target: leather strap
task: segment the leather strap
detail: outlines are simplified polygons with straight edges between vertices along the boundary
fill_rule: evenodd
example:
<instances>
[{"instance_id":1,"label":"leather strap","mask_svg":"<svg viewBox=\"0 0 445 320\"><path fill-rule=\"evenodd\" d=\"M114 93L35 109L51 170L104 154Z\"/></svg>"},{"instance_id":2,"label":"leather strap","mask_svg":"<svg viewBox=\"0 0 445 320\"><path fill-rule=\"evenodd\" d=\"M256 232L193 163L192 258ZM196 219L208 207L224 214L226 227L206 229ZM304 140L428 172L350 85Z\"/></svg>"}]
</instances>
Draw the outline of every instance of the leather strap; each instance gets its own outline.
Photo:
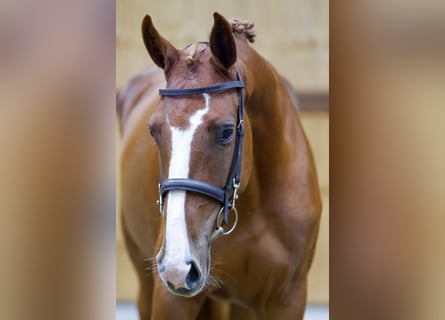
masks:
<instances>
[{"instance_id":1,"label":"leather strap","mask_svg":"<svg viewBox=\"0 0 445 320\"><path fill-rule=\"evenodd\" d=\"M185 89L159 89L159 94L162 96L183 96L199 94L216 92L230 89L235 88L244 88L244 83L241 81L232 81L219 84L209 86L193 88Z\"/></svg>"},{"instance_id":2,"label":"leather strap","mask_svg":"<svg viewBox=\"0 0 445 320\"><path fill-rule=\"evenodd\" d=\"M164 197L167 192L173 190L179 190L190 191L200 193L215 199L222 204L224 201L224 190L216 186L200 181L192 179L167 179L161 182L160 190L161 196Z\"/></svg>"}]
</instances>

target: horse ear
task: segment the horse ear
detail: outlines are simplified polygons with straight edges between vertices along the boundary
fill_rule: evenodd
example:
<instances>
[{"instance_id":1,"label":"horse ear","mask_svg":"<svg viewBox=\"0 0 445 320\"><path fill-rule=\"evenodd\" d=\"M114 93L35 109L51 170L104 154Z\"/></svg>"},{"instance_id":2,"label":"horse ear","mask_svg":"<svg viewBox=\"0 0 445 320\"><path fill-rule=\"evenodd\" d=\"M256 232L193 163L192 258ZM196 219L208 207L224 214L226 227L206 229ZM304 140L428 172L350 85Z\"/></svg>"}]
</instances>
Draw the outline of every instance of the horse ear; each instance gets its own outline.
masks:
<instances>
[{"instance_id":1,"label":"horse ear","mask_svg":"<svg viewBox=\"0 0 445 320\"><path fill-rule=\"evenodd\" d=\"M210 48L213 56L217 65L224 67L225 69L229 69L236 61L237 57L236 45L231 25L227 21L223 16L216 12L213 14L214 20L214 24L211 31L210 36Z\"/></svg>"},{"instance_id":2,"label":"horse ear","mask_svg":"<svg viewBox=\"0 0 445 320\"><path fill-rule=\"evenodd\" d=\"M151 17L148 15L146 15L143 20L142 25L142 34L144 43L146 48L154 63L164 70L165 72L173 65L177 58L178 54L177 49L161 36L156 29L153 24Z\"/></svg>"}]
</instances>

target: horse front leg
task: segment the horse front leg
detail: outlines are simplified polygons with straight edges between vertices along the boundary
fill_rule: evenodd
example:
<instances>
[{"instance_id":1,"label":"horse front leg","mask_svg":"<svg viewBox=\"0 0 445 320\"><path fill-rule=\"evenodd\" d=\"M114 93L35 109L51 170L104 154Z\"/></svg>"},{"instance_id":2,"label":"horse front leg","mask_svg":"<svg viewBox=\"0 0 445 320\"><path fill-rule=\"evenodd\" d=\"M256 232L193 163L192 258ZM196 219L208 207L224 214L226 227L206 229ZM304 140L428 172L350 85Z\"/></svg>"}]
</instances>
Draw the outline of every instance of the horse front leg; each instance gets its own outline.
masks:
<instances>
[{"instance_id":1,"label":"horse front leg","mask_svg":"<svg viewBox=\"0 0 445 320\"><path fill-rule=\"evenodd\" d=\"M141 282L139 290L138 301L138 308L140 319L141 320L150 320L151 309L153 288L152 281L149 283L145 282Z\"/></svg>"},{"instance_id":2,"label":"horse front leg","mask_svg":"<svg viewBox=\"0 0 445 320\"><path fill-rule=\"evenodd\" d=\"M164 286L158 276L154 276L154 284L151 307L151 320L175 320L179 319L188 320L195 320L198 316L206 298L205 294L199 294L194 297L185 297L173 295Z\"/></svg>"},{"instance_id":3,"label":"horse front leg","mask_svg":"<svg viewBox=\"0 0 445 320\"><path fill-rule=\"evenodd\" d=\"M284 303L279 300L272 301L267 305L260 309L257 309L257 313L256 318L260 320L286 320L288 319L303 320L307 299L307 281L308 280L304 279L292 290L289 291L288 296L284 299L288 300Z\"/></svg>"}]
</instances>

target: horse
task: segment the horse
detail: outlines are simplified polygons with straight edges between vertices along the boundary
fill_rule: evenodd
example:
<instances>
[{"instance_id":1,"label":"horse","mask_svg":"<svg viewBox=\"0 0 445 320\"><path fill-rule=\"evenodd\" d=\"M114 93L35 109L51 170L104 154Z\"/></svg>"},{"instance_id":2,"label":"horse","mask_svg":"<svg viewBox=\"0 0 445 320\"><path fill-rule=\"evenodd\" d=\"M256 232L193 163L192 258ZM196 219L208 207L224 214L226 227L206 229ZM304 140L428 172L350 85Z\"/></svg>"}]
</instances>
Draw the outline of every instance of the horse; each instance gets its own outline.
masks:
<instances>
[{"instance_id":1,"label":"horse","mask_svg":"<svg viewBox=\"0 0 445 320\"><path fill-rule=\"evenodd\" d=\"M142 23L142 37L146 48L155 65L136 76L117 94L117 111L121 134L120 167L121 217L125 243L139 279L138 309L141 319L303 319L307 293L307 275L314 256L321 212L321 202L317 176L312 153L298 115L295 96L285 79L251 47L255 34L252 23L236 20L229 22L216 11L208 42L196 42L178 50L157 31L150 16L146 15Z\"/></svg>"}]
</instances>

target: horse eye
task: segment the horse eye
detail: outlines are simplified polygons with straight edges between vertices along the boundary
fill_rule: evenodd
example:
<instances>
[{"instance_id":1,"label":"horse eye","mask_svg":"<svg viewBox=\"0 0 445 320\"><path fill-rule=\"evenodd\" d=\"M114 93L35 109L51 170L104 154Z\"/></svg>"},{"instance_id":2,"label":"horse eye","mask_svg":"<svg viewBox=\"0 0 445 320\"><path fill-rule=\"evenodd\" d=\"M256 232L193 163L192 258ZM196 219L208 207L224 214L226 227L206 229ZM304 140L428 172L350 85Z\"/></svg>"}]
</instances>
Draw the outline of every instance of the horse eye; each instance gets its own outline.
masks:
<instances>
[{"instance_id":1,"label":"horse eye","mask_svg":"<svg viewBox=\"0 0 445 320\"><path fill-rule=\"evenodd\" d=\"M216 142L223 145L230 143L233 137L233 134L234 130L233 125L225 125L217 129Z\"/></svg>"}]
</instances>

